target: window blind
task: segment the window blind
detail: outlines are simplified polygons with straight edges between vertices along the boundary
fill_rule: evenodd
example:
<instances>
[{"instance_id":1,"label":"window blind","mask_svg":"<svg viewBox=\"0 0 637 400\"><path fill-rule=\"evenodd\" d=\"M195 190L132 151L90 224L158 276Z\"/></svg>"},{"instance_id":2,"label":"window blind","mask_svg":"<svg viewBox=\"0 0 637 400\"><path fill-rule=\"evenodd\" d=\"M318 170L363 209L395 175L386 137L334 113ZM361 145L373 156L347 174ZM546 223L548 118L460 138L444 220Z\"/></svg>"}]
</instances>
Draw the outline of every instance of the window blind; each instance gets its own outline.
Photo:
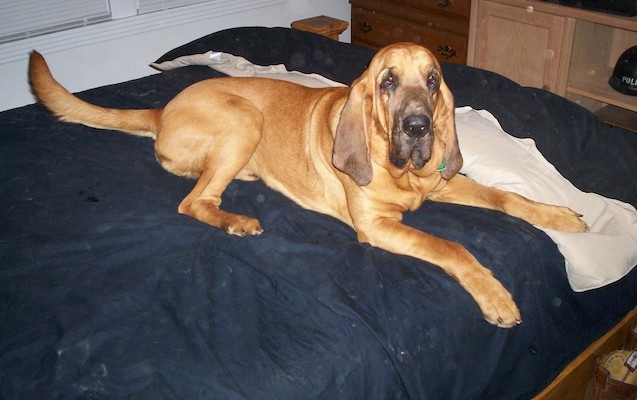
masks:
<instances>
[{"instance_id":1,"label":"window blind","mask_svg":"<svg viewBox=\"0 0 637 400\"><path fill-rule=\"evenodd\" d=\"M138 0L138 14L143 14L173 8L205 2L213 0Z\"/></svg>"},{"instance_id":2,"label":"window blind","mask_svg":"<svg viewBox=\"0 0 637 400\"><path fill-rule=\"evenodd\" d=\"M0 43L18 40L56 31L112 19L108 0L0 0Z\"/></svg>"}]
</instances>

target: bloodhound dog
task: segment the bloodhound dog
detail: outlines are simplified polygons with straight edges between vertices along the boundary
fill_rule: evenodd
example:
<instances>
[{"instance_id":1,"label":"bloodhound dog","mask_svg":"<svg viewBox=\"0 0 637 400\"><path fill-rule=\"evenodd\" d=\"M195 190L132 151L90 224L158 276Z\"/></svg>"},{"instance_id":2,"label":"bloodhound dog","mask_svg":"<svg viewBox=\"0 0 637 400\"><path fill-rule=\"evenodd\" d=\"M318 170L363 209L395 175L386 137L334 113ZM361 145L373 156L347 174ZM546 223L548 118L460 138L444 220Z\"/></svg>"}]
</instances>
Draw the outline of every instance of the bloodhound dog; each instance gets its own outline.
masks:
<instances>
[{"instance_id":1,"label":"bloodhound dog","mask_svg":"<svg viewBox=\"0 0 637 400\"><path fill-rule=\"evenodd\" d=\"M510 327L521 323L520 313L510 294L499 281L460 244L430 235L401 223L404 211L416 209L427 199L499 210L538 226L564 231L581 232L587 229L580 215L567 208L537 203L515 194L482 186L458 173L462 164L455 129L453 97L444 81L439 64L429 50L413 44L399 43L383 48L374 56L365 72L349 87L311 89L288 82L257 78L216 78L195 83L178 94L162 109L134 110L107 109L84 102L68 92L52 76L42 56L35 51L31 54L29 75L33 91L40 101L62 120L98 128L111 129L154 138L156 157L164 168L174 174L197 179L194 188L178 206L178 211L235 235L257 235L263 232L259 220L220 210L222 192L233 179L252 180L259 179L304 207L339 219L354 228L359 240L394 253L412 256L437 265L458 281L474 298L487 321L501 327Z\"/></svg>"}]
</instances>

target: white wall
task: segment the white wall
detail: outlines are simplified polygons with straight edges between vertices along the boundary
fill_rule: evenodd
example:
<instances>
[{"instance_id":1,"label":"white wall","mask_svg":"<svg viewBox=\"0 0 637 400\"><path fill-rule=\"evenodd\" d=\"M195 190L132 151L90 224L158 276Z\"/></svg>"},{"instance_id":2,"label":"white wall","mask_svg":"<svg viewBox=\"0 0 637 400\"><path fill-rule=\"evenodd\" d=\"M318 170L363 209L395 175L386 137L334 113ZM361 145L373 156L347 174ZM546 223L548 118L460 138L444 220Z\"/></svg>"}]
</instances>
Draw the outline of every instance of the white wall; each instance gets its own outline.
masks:
<instances>
[{"instance_id":1,"label":"white wall","mask_svg":"<svg viewBox=\"0 0 637 400\"><path fill-rule=\"evenodd\" d=\"M55 77L72 92L124 81L156 73L148 64L170 49L210 33L233 27L244 26L289 27L292 21L319 15L327 15L350 22L350 6L347 0L287 0L285 3L250 11L246 11L184 24L164 29L157 29L128 36L111 39L104 39L88 45L80 45L60 50L42 51ZM0 65L0 111L32 103L34 101L28 86L26 75L28 50L19 59ZM91 27L74 29L79 42L86 31ZM350 41L350 28L340 36L341 41Z\"/></svg>"}]
</instances>

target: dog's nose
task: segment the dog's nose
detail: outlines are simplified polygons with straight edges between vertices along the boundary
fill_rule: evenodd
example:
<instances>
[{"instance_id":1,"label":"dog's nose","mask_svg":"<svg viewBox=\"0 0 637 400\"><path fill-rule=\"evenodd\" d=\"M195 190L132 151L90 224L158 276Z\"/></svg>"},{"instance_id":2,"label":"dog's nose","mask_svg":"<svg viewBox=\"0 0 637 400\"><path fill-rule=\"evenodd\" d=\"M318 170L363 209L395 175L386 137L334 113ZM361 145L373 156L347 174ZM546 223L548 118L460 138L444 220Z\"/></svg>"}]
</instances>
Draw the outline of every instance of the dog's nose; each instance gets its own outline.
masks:
<instances>
[{"instance_id":1,"label":"dog's nose","mask_svg":"<svg viewBox=\"0 0 637 400\"><path fill-rule=\"evenodd\" d=\"M428 133L430 128L430 118L425 115L412 115L404 119L402 128L404 133L411 137L421 137Z\"/></svg>"}]
</instances>

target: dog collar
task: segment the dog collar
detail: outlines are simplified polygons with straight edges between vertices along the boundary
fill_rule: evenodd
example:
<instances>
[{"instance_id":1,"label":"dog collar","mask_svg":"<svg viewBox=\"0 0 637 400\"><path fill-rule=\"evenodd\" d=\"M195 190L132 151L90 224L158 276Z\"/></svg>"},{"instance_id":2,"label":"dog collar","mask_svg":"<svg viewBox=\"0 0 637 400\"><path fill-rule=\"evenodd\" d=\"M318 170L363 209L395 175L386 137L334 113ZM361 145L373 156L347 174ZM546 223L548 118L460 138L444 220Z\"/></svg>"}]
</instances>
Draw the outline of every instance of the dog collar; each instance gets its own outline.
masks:
<instances>
[{"instance_id":1,"label":"dog collar","mask_svg":"<svg viewBox=\"0 0 637 400\"><path fill-rule=\"evenodd\" d=\"M444 171L446 168L446 163L443 159L440 164L436 169L436 171L441 172L439 171Z\"/></svg>"}]
</instances>

